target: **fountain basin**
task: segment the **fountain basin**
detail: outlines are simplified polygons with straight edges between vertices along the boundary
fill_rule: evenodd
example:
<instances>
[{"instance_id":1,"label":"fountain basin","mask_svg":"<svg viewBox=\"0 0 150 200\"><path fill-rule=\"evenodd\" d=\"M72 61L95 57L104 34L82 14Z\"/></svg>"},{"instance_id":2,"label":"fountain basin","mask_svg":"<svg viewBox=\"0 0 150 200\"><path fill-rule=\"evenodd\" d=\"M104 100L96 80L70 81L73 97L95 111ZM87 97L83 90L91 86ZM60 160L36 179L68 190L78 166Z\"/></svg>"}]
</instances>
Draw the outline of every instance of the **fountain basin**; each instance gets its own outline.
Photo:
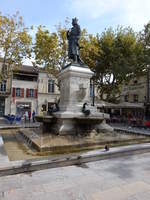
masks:
<instances>
[{"instance_id":1,"label":"fountain basin","mask_svg":"<svg viewBox=\"0 0 150 200\"><path fill-rule=\"evenodd\" d=\"M84 117L75 117L74 119L77 125L78 124L83 124L88 125L86 124L90 125L93 125L101 123L104 119L99 117L88 117L84 116L86 117L82 116Z\"/></svg>"}]
</instances>

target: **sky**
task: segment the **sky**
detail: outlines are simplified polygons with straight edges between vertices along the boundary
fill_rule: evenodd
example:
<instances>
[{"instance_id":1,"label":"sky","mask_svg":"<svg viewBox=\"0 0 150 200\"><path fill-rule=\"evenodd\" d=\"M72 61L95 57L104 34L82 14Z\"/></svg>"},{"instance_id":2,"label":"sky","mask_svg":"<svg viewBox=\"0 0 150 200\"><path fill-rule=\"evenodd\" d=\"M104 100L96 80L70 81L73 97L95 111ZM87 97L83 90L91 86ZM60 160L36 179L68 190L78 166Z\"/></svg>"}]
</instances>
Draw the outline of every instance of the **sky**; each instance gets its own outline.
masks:
<instances>
[{"instance_id":1,"label":"sky","mask_svg":"<svg viewBox=\"0 0 150 200\"><path fill-rule=\"evenodd\" d=\"M150 20L150 0L0 0L0 11L4 14L13 14L18 10L22 16L26 26L34 25L35 27L39 25L44 25L50 29L50 31L54 31L54 26L59 23L64 23L66 17L69 17L71 19L74 17L78 17L81 28L86 28L89 33L101 33L106 28L111 27L115 28L119 25L130 26L136 31L142 30L144 25Z\"/></svg>"},{"instance_id":2,"label":"sky","mask_svg":"<svg viewBox=\"0 0 150 200\"><path fill-rule=\"evenodd\" d=\"M70 20L75 17L78 18L81 29L86 28L88 32L94 34L103 32L106 28L110 27L117 28L118 25L127 26L131 26L135 31L139 31L143 29L145 23L146 25L150 19L150 0L0 0L0 11L4 15L10 14L11 15L18 11L23 18L23 20L26 26L31 26L32 24L35 28L39 25L43 25L47 27L51 32L55 30L55 26L59 23L63 24L67 16ZM32 34L35 35L34 31Z\"/></svg>"}]
</instances>

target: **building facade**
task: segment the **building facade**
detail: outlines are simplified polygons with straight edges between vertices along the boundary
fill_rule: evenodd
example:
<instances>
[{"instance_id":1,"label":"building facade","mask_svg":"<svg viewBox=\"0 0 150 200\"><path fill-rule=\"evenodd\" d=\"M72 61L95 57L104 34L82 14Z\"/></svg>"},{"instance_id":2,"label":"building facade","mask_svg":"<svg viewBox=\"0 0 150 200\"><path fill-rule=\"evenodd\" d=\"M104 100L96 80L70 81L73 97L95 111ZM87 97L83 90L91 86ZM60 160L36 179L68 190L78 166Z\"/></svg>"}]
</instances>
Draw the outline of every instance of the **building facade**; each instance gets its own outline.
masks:
<instances>
[{"instance_id":1,"label":"building facade","mask_svg":"<svg viewBox=\"0 0 150 200\"><path fill-rule=\"evenodd\" d=\"M5 80L0 83L0 116L9 115L7 114L20 115L24 115L25 111L29 111L33 112L33 110L38 114L43 114L43 111L47 111L49 105L54 103L58 101L59 97L59 90L58 90L56 78L49 74L45 71L39 68L37 69L33 68L35 67L29 66L24 65L14 70L12 76Z\"/></svg>"},{"instance_id":2,"label":"building facade","mask_svg":"<svg viewBox=\"0 0 150 200\"><path fill-rule=\"evenodd\" d=\"M116 106L121 109L120 110L121 115L129 115L129 114L135 117L136 118L144 118L146 115L146 106L149 100L149 95L150 93L149 88L149 83L148 79L150 78L147 74L135 78L131 79L128 84L124 84L122 87L120 99L120 103Z\"/></svg>"},{"instance_id":3,"label":"building facade","mask_svg":"<svg viewBox=\"0 0 150 200\"><path fill-rule=\"evenodd\" d=\"M142 103L146 102L147 96L147 77L145 76L140 76L142 77L135 78L129 81L131 82L127 83L129 84L123 85L121 94L120 98L120 102L124 102L137 103Z\"/></svg>"}]
</instances>

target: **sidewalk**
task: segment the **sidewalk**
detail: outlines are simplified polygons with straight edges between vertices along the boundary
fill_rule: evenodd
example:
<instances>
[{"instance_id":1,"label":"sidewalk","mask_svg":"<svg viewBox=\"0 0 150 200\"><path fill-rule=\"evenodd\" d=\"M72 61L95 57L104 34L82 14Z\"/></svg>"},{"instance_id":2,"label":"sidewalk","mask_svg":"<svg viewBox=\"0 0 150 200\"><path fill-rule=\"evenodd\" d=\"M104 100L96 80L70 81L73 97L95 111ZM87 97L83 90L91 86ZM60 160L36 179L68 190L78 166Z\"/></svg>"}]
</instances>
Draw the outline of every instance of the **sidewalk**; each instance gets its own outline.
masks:
<instances>
[{"instance_id":1,"label":"sidewalk","mask_svg":"<svg viewBox=\"0 0 150 200\"><path fill-rule=\"evenodd\" d=\"M150 136L150 129L149 128L145 128L139 127L141 128L135 127L134 127L122 124L116 123L111 124L109 125L112 126L114 129L114 131L123 131L129 133L139 134L143 135Z\"/></svg>"},{"instance_id":2,"label":"sidewalk","mask_svg":"<svg viewBox=\"0 0 150 200\"><path fill-rule=\"evenodd\" d=\"M109 151L102 150L98 150L90 151L86 153L81 153L74 155L68 156L70 155L64 155L57 157L50 157L44 158L41 160L32 160L12 161L4 162L0 163L0 176L4 176L9 175L22 173L36 171L52 168L64 167L66 166L79 165L83 163L93 162L94 161L105 160L120 157L150 152L150 142L146 144L130 145L128 146L111 148Z\"/></svg>"}]
</instances>

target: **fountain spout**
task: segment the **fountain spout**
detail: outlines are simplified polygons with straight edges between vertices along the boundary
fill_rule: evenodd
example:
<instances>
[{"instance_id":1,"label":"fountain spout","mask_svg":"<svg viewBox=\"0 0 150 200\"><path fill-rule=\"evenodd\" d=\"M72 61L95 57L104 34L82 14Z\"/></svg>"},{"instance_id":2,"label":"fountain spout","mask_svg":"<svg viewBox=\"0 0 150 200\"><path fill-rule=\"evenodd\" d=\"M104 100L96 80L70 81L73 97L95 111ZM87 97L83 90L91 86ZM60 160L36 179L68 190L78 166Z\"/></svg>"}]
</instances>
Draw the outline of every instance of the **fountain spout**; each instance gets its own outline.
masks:
<instances>
[{"instance_id":1,"label":"fountain spout","mask_svg":"<svg viewBox=\"0 0 150 200\"><path fill-rule=\"evenodd\" d=\"M84 116L89 116L91 112L90 111L90 110L85 107L89 105L86 103L84 103L82 108L82 112L86 115Z\"/></svg>"}]
</instances>

